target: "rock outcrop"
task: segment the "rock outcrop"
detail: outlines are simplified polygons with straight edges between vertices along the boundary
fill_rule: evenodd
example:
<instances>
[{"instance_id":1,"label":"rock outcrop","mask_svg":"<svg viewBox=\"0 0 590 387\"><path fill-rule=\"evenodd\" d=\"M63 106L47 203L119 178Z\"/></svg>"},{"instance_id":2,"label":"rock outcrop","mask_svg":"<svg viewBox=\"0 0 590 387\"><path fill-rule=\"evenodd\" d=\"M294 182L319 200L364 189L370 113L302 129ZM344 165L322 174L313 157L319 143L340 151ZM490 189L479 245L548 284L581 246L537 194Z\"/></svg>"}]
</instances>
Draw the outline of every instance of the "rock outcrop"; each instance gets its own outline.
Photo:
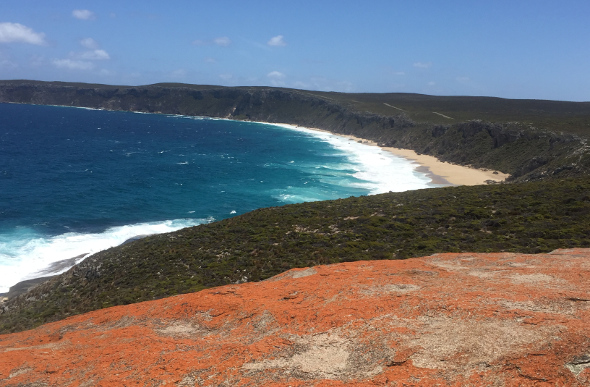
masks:
<instances>
[{"instance_id":1,"label":"rock outcrop","mask_svg":"<svg viewBox=\"0 0 590 387\"><path fill-rule=\"evenodd\" d=\"M160 300L100 310L42 326L34 330L0 336L0 385L5 386L161 386L253 386L364 385L582 386L590 383L590 249L574 249L536 255L505 253L483 254L451 253L398 261L363 261L292 270L262 282L225 286Z\"/></svg>"}]
</instances>

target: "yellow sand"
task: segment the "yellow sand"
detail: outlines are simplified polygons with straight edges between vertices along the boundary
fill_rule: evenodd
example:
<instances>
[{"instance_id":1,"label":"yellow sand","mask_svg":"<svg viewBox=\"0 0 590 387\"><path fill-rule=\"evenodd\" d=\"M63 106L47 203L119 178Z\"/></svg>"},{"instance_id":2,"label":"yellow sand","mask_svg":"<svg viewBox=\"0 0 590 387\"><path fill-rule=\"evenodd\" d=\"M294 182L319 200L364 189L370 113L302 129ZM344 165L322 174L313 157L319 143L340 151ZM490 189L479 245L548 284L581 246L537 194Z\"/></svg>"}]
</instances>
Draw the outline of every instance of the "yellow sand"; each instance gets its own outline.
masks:
<instances>
[{"instance_id":1,"label":"yellow sand","mask_svg":"<svg viewBox=\"0 0 590 387\"><path fill-rule=\"evenodd\" d=\"M412 161L417 165L416 170L426 174L432 179L432 183L439 184L466 185L476 185L485 184L490 181L497 182L503 181L511 175L496 171L474 168L440 161L436 157L427 155L419 155L414 150L386 147L381 148L395 155ZM347 138L367 145L378 146L375 142L349 135L336 134L325 130L314 128L304 128L310 130L324 132ZM277 125L293 128L297 126L287 124L274 124Z\"/></svg>"}]
</instances>

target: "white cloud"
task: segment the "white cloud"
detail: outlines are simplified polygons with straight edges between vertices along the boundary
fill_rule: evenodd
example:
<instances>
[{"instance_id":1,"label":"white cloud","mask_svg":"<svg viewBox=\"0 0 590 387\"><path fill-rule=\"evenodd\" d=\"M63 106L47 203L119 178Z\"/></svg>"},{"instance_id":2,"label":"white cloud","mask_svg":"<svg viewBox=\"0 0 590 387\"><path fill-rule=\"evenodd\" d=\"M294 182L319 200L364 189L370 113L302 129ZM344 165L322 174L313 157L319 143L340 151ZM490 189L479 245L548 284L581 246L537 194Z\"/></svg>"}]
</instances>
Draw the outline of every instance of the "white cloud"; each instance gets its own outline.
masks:
<instances>
[{"instance_id":1,"label":"white cloud","mask_svg":"<svg viewBox=\"0 0 590 387\"><path fill-rule=\"evenodd\" d=\"M88 20L93 19L95 18L95 14L92 11L88 10L75 10L73 11L72 12L72 16L78 19L83 20Z\"/></svg>"},{"instance_id":2,"label":"white cloud","mask_svg":"<svg viewBox=\"0 0 590 387\"><path fill-rule=\"evenodd\" d=\"M286 46L286 42L284 41L284 37L283 35L279 35L274 37L273 37L266 43L270 46Z\"/></svg>"},{"instance_id":3,"label":"white cloud","mask_svg":"<svg viewBox=\"0 0 590 387\"><path fill-rule=\"evenodd\" d=\"M207 42L203 40L197 39L192 42L193 45L199 46L203 46L207 45Z\"/></svg>"},{"instance_id":4,"label":"white cloud","mask_svg":"<svg viewBox=\"0 0 590 387\"><path fill-rule=\"evenodd\" d=\"M85 60L109 60L110 58L109 54L104 50L100 49L94 49L96 50L87 51L77 55L75 55L77 58Z\"/></svg>"},{"instance_id":5,"label":"white cloud","mask_svg":"<svg viewBox=\"0 0 590 387\"><path fill-rule=\"evenodd\" d=\"M468 77L462 76L464 77L458 77L457 76L456 81L462 83L466 83L470 82L470 78Z\"/></svg>"},{"instance_id":6,"label":"white cloud","mask_svg":"<svg viewBox=\"0 0 590 387\"><path fill-rule=\"evenodd\" d=\"M231 44L231 40L227 37L219 37L214 39L214 43L219 46L228 46Z\"/></svg>"},{"instance_id":7,"label":"white cloud","mask_svg":"<svg viewBox=\"0 0 590 387\"><path fill-rule=\"evenodd\" d=\"M84 47L91 50L98 49L99 47L98 43L93 39L91 38L85 38L80 41L80 44Z\"/></svg>"},{"instance_id":8,"label":"white cloud","mask_svg":"<svg viewBox=\"0 0 590 387\"><path fill-rule=\"evenodd\" d=\"M274 86L284 86L285 84L284 80L286 76L282 73L278 71L273 71L269 73L268 72L267 76L270 80L271 85Z\"/></svg>"},{"instance_id":9,"label":"white cloud","mask_svg":"<svg viewBox=\"0 0 590 387\"><path fill-rule=\"evenodd\" d=\"M59 68L63 68L75 70L90 70L94 68L93 63L87 61L67 59L57 59L53 60L53 65Z\"/></svg>"},{"instance_id":10,"label":"white cloud","mask_svg":"<svg viewBox=\"0 0 590 387\"><path fill-rule=\"evenodd\" d=\"M211 63L212 64L217 62L215 58L209 57L208 57L203 60L207 63Z\"/></svg>"},{"instance_id":11,"label":"white cloud","mask_svg":"<svg viewBox=\"0 0 590 387\"><path fill-rule=\"evenodd\" d=\"M432 65L432 63L430 62L425 63L421 62L417 62L413 64L414 67L418 68L427 69L425 68L430 68Z\"/></svg>"},{"instance_id":12,"label":"white cloud","mask_svg":"<svg viewBox=\"0 0 590 387\"><path fill-rule=\"evenodd\" d=\"M99 48L98 42L91 38L85 38L80 41L80 45L88 49L89 50L81 53L70 53L70 58L77 60L91 61L102 60L110 60L110 55L104 50Z\"/></svg>"},{"instance_id":13,"label":"white cloud","mask_svg":"<svg viewBox=\"0 0 590 387\"><path fill-rule=\"evenodd\" d=\"M268 77L272 79L284 79L286 75L278 71L273 71L269 73L268 72L267 77Z\"/></svg>"},{"instance_id":14,"label":"white cloud","mask_svg":"<svg viewBox=\"0 0 590 387\"><path fill-rule=\"evenodd\" d=\"M219 77L220 78L225 81L228 81L232 79L233 77L233 75L228 73L224 73L226 74L220 74Z\"/></svg>"},{"instance_id":15,"label":"white cloud","mask_svg":"<svg viewBox=\"0 0 590 387\"><path fill-rule=\"evenodd\" d=\"M21 24L17 23L12 23L6 22L4 23L0 23L0 43L10 43L14 42L34 44L37 45L41 45L45 44L44 34L35 32L30 28Z\"/></svg>"},{"instance_id":16,"label":"white cloud","mask_svg":"<svg viewBox=\"0 0 590 387\"><path fill-rule=\"evenodd\" d=\"M436 84L437 83L433 81L429 81L431 82L428 82L428 86L435 86Z\"/></svg>"}]
</instances>

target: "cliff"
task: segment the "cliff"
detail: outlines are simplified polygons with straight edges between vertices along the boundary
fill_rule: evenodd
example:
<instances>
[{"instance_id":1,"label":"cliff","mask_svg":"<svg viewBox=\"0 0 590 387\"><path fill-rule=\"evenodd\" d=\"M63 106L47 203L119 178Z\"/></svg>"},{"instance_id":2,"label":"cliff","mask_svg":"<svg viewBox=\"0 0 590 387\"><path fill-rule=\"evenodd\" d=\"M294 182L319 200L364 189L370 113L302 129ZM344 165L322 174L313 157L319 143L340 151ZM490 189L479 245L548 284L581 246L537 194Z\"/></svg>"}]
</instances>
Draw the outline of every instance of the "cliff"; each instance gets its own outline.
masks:
<instances>
[{"instance_id":1,"label":"cliff","mask_svg":"<svg viewBox=\"0 0 590 387\"><path fill-rule=\"evenodd\" d=\"M292 270L262 282L224 286L160 300L104 309L42 326L30 331L0 336L0 384L4 386L80 386L84 385L265 386L415 385L426 386L582 386L590 383L590 249L574 249L536 255L505 253L490 254L450 253L399 261L360 261Z\"/></svg>"},{"instance_id":2,"label":"cliff","mask_svg":"<svg viewBox=\"0 0 590 387\"><path fill-rule=\"evenodd\" d=\"M590 168L590 149L587 145L587 139L590 134L590 103L581 103L554 101L512 100L478 97L437 97L412 94L356 94L332 93L264 87L228 87L176 84L160 84L135 87L28 81L0 81L0 102L72 106L143 112L216 117L290 124L323 129L339 134L350 134L389 146L410 149L453 163L497 170L510 174L513 182L587 175Z\"/></svg>"}]
</instances>

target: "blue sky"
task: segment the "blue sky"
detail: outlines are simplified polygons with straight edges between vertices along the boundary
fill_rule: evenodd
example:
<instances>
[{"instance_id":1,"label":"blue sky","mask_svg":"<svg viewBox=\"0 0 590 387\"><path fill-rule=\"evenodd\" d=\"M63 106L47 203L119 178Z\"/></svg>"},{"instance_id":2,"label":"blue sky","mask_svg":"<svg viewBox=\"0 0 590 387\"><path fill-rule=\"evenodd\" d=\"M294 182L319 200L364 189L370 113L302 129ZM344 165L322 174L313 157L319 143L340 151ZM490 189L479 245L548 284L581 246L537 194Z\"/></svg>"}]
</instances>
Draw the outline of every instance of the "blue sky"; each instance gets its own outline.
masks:
<instances>
[{"instance_id":1,"label":"blue sky","mask_svg":"<svg viewBox=\"0 0 590 387\"><path fill-rule=\"evenodd\" d=\"M407 92L440 95L470 95L580 101L590 101L590 0L446 0L284 1L280 0L218 1L151 0L137 1L1 0L0 5L0 79L26 79L86 82L125 85L140 85L161 82L178 82L232 86L247 85L266 85L341 92Z\"/></svg>"}]
</instances>

